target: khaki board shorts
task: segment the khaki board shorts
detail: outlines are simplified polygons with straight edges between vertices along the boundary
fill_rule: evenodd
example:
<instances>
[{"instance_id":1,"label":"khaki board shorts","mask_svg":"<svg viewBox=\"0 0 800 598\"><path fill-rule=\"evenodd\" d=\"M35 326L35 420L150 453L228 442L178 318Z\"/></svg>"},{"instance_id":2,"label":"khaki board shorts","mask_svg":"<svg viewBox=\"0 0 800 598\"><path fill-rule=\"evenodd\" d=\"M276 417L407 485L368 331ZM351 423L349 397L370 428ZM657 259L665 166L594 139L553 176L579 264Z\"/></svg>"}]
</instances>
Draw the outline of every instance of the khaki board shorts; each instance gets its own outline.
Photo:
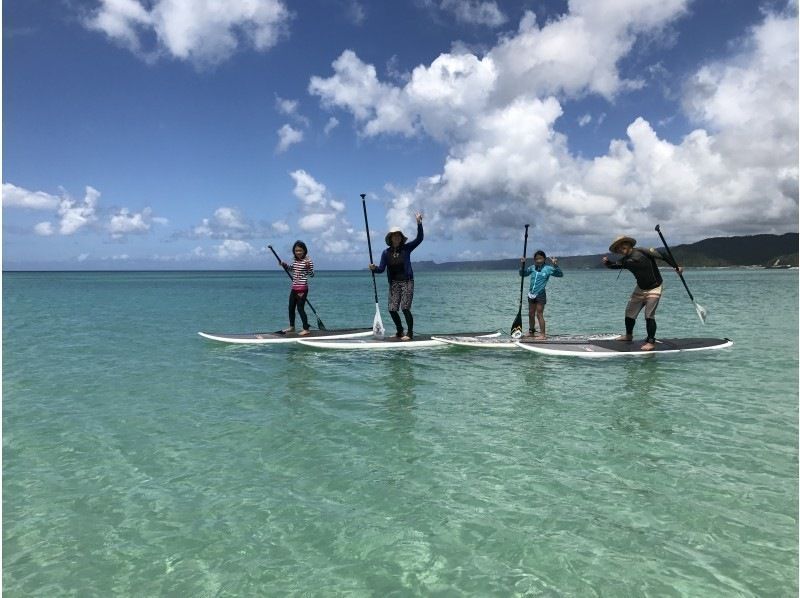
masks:
<instances>
[{"instance_id":1,"label":"khaki board shorts","mask_svg":"<svg viewBox=\"0 0 800 598\"><path fill-rule=\"evenodd\" d=\"M644 307L645 313L645 317L649 319L654 317L657 308L662 294L663 284L657 287L646 291L641 289L637 285L632 293L626 308L625 316L629 318L635 319Z\"/></svg>"}]
</instances>

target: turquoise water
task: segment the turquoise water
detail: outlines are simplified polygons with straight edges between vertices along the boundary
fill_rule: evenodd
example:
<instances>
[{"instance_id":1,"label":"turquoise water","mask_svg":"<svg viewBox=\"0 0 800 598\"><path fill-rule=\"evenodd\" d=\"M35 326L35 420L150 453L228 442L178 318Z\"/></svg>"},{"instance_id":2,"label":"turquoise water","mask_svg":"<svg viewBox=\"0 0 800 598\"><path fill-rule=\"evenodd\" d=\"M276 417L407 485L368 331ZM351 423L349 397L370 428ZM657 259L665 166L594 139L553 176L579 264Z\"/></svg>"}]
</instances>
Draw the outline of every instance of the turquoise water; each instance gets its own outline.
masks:
<instances>
[{"instance_id":1,"label":"turquoise water","mask_svg":"<svg viewBox=\"0 0 800 598\"><path fill-rule=\"evenodd\" d=\"M677 279L667 272L668 287L658 313L660 336L728 336L737 343L729 350L604 361L549 357L521 351L491 352L449 348L400 353L330 352L290 346L221 346L197 337L196 331L239 332L284 327L288 281L282 273L5 273L3 277L3 590L7 596L306 596L328 595L365 596L795 596L798 591L798 271L690 270L686 280L711 317L703 328ZM518 282L513 273L419 273L414 308L419 333L509 328L517 310ZM604 271L568 272L548 285L547 323L551 334L618 331L633 277ZM374 310L371 281L365 273L322 273L313 282L311 299L327 327L371 326ZM385 301L385 279L379 278L381 302Z\"/></svg>"}]
</instances>

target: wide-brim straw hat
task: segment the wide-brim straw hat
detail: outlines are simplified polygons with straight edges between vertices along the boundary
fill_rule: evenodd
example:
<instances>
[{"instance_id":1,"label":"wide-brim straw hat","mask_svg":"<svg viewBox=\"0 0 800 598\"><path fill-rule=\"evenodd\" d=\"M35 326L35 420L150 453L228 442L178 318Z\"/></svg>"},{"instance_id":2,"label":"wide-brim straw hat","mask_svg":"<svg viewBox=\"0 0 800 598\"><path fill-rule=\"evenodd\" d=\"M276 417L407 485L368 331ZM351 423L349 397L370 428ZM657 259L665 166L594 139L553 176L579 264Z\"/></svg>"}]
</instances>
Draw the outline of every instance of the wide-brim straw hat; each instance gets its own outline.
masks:
<instances>
[{"instance_id":1,"label":"wide-brim straw hat","mask_svg":"<svg viewBox=\"0 0 800 598\"><path fill-rule=\"evenodd\" d=\"M385 241L387 246L391 246L391 236L395 233L400 233L402 239L402 243L407 242L407 238L403 233L400 227L392 227L387 233L385 237Z\"/></svg>"},{"instance_id":2,"label":"wide-brim straw hat","mask_svg":"<svg viewBox=\"0 0 800 598\"><path fill-rule=\"evenodd\" d=\"M609 251L613 253L618 253L618 249L621 244L626 243L630 244L633 248L636 244L636 240L631 237L623 235L624 236L619 236L613 240L609 247Z\"/></svg>"}]
</instances>

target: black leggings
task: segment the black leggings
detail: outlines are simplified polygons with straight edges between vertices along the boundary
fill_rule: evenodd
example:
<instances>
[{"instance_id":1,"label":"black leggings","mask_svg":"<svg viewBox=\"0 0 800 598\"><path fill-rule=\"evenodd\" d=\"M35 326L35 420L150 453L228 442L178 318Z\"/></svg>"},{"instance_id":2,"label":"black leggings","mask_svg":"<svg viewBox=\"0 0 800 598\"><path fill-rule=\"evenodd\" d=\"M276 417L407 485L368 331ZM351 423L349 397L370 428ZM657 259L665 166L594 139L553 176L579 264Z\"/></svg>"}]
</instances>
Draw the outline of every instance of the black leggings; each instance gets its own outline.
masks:
<instances>
[{"instance_id":1,"label":"black leggings","mask_svg":"<svg viewBox=\"0 0 800 598\"><path fill-rule=\"evenodd\" d=\"M647 342L654 343L657 327L655 318L645 318L647 333ZM636 320L633 318L625 317L626 333L628 336L632 336L634 327Z\"/></svg>"},{"instance_id":2,"label":"black leggings","mask_svg":"<svg viewBox=\"0 0 800 598\"><path fill-rule=\"evenodd\" d=\"M407 325L407 336L413 338L413 316L410 309L402 309ZM403 327L398 311L388 311L397 329L397 336L403 336Z\"/></svg>"},{"instance_id":3,"label":"black leggings","mask_svg":"<svg viewBox=\"0 0 800 598\"><path fill-rule=\"evenodd\" d=\"M293 289L290 291L288 311L289 309L289 323L291 327L295 327L295 308L299 312L303 325L303 330L309 330L310 328L305 310L305 305L308 292L306 291L298 291Z\"/></svg>"}]
</instances>

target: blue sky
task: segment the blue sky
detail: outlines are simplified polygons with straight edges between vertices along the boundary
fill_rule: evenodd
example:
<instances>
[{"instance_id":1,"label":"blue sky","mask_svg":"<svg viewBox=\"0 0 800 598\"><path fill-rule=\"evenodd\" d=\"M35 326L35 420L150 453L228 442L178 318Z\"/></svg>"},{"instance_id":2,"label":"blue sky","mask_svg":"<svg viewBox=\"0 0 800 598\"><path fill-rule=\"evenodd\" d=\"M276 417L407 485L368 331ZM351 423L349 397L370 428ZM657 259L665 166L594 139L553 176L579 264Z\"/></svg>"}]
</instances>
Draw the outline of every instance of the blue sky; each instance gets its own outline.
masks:
<instances>
[{"instance_id":1,"label":"blue sky","mask_svg":"<svg viewBox=\"0 0 800 598\"><path fill-rule=\"evenodd\" d=\"M556 255L603 252L612 237L625 232L653 245L658 222L673 244L726 235L798 230L798 30L796 1L684 0L597 0L497 2L481 0L409 0L405 2L237 0L5 0L3 8L3 266L14 269L185 269L274 268L267 243L288 256L294 239L303 239L322 268L362 268L368 261L359 193L366 193L374 242L379 247L388 226L412 227L415 210L425 214L426 238L414 257L439 261L508 257L521 253L522 224L531 223L531 245Z\"/></svg>"}]
</instances>

